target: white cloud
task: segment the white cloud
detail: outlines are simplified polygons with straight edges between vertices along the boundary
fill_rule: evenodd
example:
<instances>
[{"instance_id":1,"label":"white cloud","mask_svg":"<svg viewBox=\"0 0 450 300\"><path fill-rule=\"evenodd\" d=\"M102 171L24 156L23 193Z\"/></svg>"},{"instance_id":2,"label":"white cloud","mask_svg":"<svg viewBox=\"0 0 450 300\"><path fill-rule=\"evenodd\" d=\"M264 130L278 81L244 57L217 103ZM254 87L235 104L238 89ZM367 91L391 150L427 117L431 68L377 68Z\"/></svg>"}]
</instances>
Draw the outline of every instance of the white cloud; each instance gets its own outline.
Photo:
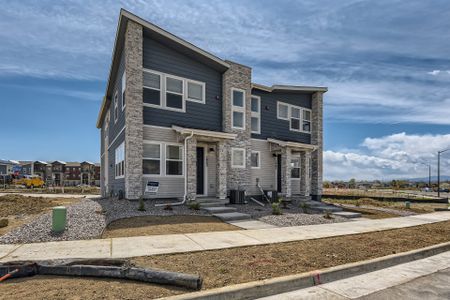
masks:
<instances>
[{"instance_id":1,"label":"white cloud","mask_svg":"<svg viewBox=\"0 0 450 300\"><path fill-rule=\"evenodd\" d=\"M409 135L405 133L399 133L379 138L366 138L361 145L360 152L366 152L366 154L357 153L345 151L324 151L324 166L325 178L330 180L355 178L372 180L377 179L381 180L397 178L403 178L426 177L428 174L428 168L423 164L430 164L436 173L437 151L446 149L450 149L450 134L442 135ZM441 164L442 174L450 174L450 151L442 156Z\"/></svg>"}]
</instances>

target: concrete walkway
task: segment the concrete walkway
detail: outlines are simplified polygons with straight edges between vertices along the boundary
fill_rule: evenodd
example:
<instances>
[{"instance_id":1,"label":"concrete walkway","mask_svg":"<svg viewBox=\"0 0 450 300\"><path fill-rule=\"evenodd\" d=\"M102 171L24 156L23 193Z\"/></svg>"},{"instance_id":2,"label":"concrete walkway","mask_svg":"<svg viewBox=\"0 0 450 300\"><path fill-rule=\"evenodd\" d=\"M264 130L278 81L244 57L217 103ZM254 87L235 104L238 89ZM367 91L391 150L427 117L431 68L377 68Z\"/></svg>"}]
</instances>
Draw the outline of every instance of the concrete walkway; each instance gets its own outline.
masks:
<instances>
[{"instance_id":1,"label":"concrete walkway","mask_svg":"<svg viewBox=\"0 0 450 300\"><path fill-rule=\"evenodd\" d=\"M280 300L303 299L315 300L324 299L394 299L449 299L450 293L449 279L450 271L450 252L446 252L437 255L384 269L328 283L313 287L285 293L262 298L259 300Z\"/></svg>"},{"instance_id":2,"label":"concrete walkway","mask_svg":"<svg viewBox=\"0 0 450 300\"><path fill-rule=\"evenodd\" d=\"M396 218L358 221L329 224L247 230L166 235L131 237L91 240L52 242L17 245L0 245L0 262L16 260L31 260L77 258L122 258L151 255L198 251L256 245L321 238L408 227L450 220L450 212L436 212L434 213Z\"/></svg>"}]
</instances>

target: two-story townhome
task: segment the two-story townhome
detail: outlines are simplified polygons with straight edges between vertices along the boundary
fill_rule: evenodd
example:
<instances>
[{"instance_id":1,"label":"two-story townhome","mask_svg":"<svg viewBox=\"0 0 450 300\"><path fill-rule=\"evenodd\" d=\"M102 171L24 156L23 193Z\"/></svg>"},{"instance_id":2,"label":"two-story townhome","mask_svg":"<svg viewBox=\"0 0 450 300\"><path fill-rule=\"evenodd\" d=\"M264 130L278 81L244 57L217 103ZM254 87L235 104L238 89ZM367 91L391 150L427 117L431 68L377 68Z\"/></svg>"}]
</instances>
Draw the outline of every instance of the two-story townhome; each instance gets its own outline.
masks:
<instances>
[{"instance_id":1,"label":"two-story townhome","mask_svg":"<svg viewBox=\"0 0 450 300\"><path fill-rule=\"evenodd\" d=\"M101 132L101 187L103 195L124 195L127 199L148 198L179 198L214 197L225 199L232 189L245 189L248 195L258 195L261 189L276 190L287 197L298 195L320 199L322 192L322 118L323 96L328 88L322 87L279 85L268 86L252 83L252 71L250 67L219 58L164 30L126 11L121 9L106 92L99 113L97 125ZM148 183L159 188L150 193L146 189Z\"/></svg>"}]
</instances>

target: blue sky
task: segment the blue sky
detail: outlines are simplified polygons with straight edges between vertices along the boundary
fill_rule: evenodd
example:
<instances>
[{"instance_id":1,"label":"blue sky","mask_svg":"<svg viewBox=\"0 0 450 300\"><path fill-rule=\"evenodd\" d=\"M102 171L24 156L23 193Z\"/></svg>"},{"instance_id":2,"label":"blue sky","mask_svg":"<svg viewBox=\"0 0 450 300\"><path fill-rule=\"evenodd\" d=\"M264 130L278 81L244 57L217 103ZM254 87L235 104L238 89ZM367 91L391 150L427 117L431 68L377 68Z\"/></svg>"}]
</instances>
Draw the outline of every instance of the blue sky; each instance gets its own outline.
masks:
<instances>
[{"instance_id":1,"label":"blue sky","mask_svg":"<svg viewBox=\"0 0 450 300\"><path fill-rule=\"evenodd\" d=\"M95 124L109 69L119 10L122 7L221 57L252 66L254 82L270 85L274 83L329 86L329 91L325 96L325 175L327 179L351 178L382 179L425 176L428 170L418 162L436 163L436 150L450 148L450 33L450 2L441 0L431 1L170 1L0 1L0 87L1 91L0 102L3 128L0 132L0 159L22 159L99 161L99 137ZM443 161L443 173L450 173L450 153Z\"/></svg>"}]
</instances>

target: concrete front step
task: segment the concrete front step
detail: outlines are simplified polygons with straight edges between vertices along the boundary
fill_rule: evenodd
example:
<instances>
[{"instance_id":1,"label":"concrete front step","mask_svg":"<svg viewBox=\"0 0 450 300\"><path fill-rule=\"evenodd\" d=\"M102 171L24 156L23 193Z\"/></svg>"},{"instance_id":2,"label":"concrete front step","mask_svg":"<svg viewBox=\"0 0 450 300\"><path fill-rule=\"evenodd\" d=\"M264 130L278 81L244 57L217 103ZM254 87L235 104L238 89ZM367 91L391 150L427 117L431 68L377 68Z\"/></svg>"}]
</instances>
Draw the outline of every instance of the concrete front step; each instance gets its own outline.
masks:
<instances>
[{"instance_id":1,"label":"concrete front step","mask_svg":"<svg viewBox=\"0 0 450 300\"><path fill-rule=\"evenodd\" d=\"M218 218L222 220L223 221L229 221L246 220L251 219L251 216L249 214L245 214L237 212L231 212L227 213L223 213L213 214L213 216Z\"/></svg>"},{"instance_id":2,"label":"concrete front step","mask_svg":"<svg viewBox=\"0 0 450 300\"><path fill-rule=\"evenodd\" d=\"M206 202L200 203L200 207L202 208L213 207L222 207L227 204L229 204L229 202L227 201L216 201L212 202L212 201L210 202Z\"/></svg>"},{"instance_id":3,"label":"concrete front step","mask_svg":"<svg viewBox=\"0 0 450 300\"><path fill-rule=\"evenodd\" d=\"M356 218L361 218L361 213L355 212L342 211L340 212L335 212L331 215L338 216L351 219Z\"/></svg>"},{"instance_id":4,"label":"concrete front step","mask_svg":"<svg viewBox=\"0 0 450 300\"><path fill-rule=\"evenodd\" d=\"M195 202L201 203L214 202L223 202L228 204L229 203L229 199L222 199L210 197L197 197L195 200Z\"/></svg>"},{"instance_id":5,"label":"concrete front step","mask_svg":"<svg viewBox=\"0 0 450 300\"><path fill-rule=\"evenodd\" d=\"M233 212L237 211L237 209L233 207L217 206L218 207L212 206L214 207L207 207L201 208L204 210L212 214L225 213Z\"/></svg>"},{"instance_id":6,"label":"concrete front step","mask_svg":"<svg viewBox=\"0 0 450 300\"><path fill-rule=\"evenodd\" d=\"M339 212L343 211L343 209L339 207L333 206L324 205L320 205L318 206L313 206L309 209L323 212L327 212L325 211L334 212Z\"/></svg>"}]
</instances>

